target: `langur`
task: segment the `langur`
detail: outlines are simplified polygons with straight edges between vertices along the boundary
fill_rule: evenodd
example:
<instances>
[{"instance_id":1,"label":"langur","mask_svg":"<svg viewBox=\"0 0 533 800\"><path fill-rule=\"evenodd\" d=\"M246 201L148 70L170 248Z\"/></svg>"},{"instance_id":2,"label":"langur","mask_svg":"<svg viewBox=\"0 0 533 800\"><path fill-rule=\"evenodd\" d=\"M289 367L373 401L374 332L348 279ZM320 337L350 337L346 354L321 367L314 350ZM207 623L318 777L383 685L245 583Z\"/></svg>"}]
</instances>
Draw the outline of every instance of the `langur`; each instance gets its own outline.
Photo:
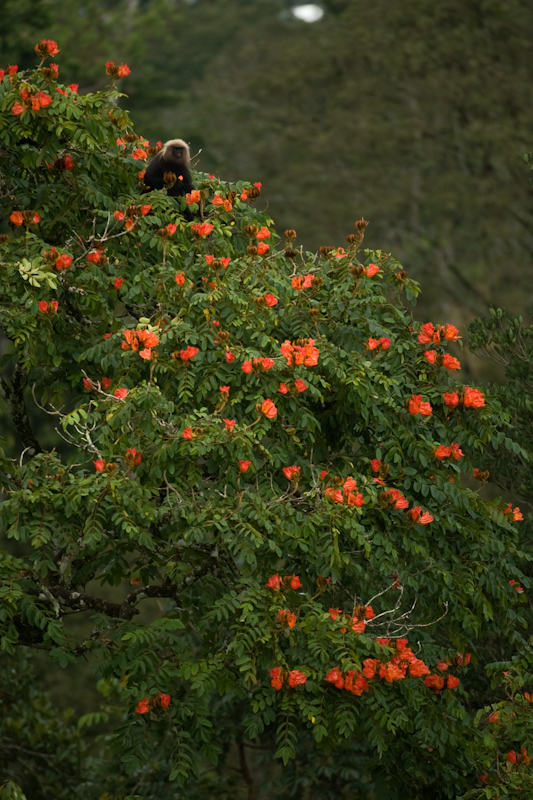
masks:
<instances>
[{"instance_id":1,"label":"langur","mask_svg":"<svg viewBox=\"0 0 533 800\"><path fill-rule=\"evenodd\" d=\"M148 190L167 188L167 195L177 198L183 197L194 189L189 169L190 159L190 150L186 142L181 139L174 139L166 142L159 153L150 161L143 179ZM188 220L193 219L191 210L187 207L184 213Z\"/></svg>"}]
</instances>

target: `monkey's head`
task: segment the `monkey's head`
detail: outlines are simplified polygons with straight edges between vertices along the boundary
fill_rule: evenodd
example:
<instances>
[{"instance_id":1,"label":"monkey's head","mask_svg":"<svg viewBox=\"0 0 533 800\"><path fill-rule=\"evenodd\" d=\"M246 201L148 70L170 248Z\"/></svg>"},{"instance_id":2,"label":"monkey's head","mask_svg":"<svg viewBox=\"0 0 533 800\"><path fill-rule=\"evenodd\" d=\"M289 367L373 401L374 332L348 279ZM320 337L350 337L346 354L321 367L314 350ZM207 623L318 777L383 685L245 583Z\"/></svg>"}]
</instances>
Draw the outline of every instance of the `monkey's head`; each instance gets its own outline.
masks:
<instances>
[{"instance_id":1,"label":"monkey's head","mask_svg":"<svg viewBox=\"0 0 533 800\"><path fill-rule=\"evenodd\" d=\"M190 152L189 147L185 141L181 139L168 140L163 147L162 153L164 160L180 165L188 166L190 162Z\"/></svg>"}]
</instances>

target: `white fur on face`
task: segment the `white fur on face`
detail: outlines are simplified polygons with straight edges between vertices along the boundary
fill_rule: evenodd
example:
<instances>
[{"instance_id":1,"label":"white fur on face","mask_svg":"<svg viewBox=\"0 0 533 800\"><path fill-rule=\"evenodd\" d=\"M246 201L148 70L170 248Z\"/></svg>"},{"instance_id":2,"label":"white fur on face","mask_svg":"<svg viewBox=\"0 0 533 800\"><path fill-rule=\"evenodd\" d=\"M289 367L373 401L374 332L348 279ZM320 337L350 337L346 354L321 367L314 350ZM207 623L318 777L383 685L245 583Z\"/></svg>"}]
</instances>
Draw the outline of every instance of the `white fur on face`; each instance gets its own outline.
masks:
<instances>
[{"instance_id":1,"label":"white fur on face","mask_svg":"<svg viewBox=\"0 0 533 800\"><path fill-rule=\"evenodd\" d=\"M168 150L174 146L183 147L184 149L184 161L188 164L190 160L190 150L188 144L184 140L180 139L174 139L166 142L163 147L162 152L164 156Z\"/></svg>"}]
</instances>

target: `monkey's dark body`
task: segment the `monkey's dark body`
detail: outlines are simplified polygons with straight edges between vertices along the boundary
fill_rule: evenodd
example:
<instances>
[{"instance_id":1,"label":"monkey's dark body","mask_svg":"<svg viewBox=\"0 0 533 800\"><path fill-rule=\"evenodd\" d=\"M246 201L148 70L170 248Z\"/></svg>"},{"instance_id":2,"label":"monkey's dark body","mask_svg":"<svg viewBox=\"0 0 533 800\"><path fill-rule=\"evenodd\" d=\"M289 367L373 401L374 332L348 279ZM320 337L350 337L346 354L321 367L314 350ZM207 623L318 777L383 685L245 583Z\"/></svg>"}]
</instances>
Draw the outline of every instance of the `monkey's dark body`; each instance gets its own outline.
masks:
<instances>
[{"instance_id":1,"label":"monkey's dark body","mask_svg":"<svg viewBox=\"0 0 533 800\"><path fill-rule=\"evenodd\" d=\"M189 168L189 147L181 140L170 140L163 148L151 161L147 167L143 181L149 190L165 188L164 174L170 172L175 174L177 179L174 185L167 189L168 196L176 198L183 197L194 189ZM183 213L189 221L194 218L188 206Z\"/></svg>"}]
</instances>

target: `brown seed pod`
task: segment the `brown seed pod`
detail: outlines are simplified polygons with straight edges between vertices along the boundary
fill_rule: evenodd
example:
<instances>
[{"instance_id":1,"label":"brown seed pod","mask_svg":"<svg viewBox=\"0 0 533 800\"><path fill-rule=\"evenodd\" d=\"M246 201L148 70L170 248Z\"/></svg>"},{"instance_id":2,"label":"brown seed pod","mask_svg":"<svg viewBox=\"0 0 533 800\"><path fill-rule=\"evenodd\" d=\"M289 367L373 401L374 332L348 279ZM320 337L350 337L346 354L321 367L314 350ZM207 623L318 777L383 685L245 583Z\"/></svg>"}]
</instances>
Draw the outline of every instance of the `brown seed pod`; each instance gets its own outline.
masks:
<instances>
[{"instance_id":1,"label":"brown seed pod","mask_svg":"<svg viewBox=\"0 0 533 800\"><path fill-rule=\"evenodd\" d=\"M355 222L354 224L356 228L360 231L364 232L364 231L369 223L363 218L361 218L361 219Z\"/></svg>"},{"instance_id":2,"label":"brown seed pod","mask_svg":"<svg viewBox=\"0 0 533 800\"><path fill-rule=\"evenodd\" d=\"M259 230L257 226L255 225L248 225L244 226L243 231L246 235L251 236L255 236Z\"/></svg>"},{"instance_id":3,"label":"brown seed pod","mask_svg":"<svg viewBox=\"0 0 533 800\"><path fill-rule=\"evenodd\" d=\"M289 240L296 238L297 235L295 230L291 229L287 229L284 233L285 237Z\"/></svg>"},{"instance_id":4,"label":"brown seed pod","mask_svg":"<svg viewBox=\"0 0 533 800\"><path fill-rule=\"evenodd\" d=\"M9 239L9 238L8 234L0 234L0 244L5 244Z\"/></svg>"},{"instance_id":5,"label":"brown seed pod","mask_svg":"<svg viewBox=\"0 0 533 800\"><path fill-rule=\"evenodd\" d=\"M294 259L298 254L298 250L288 247L285 251L285 256L290 259Z\"/></svg>"},{"instance_id":6,"label":"brown seed pod","mask_svg":"<svg viewBox=\"0 0 533 800\"><path fill-rule=\"evenodd\" d=\"M247 254L253 256L258 254L258 248L255 246L251 245L246 248L246 250Z\"/></svg>"},{"instance_id":7,"label":"brown seed pod","mask_svg":"<svg viewBox=\"0 0 533 800\"><path fill-rule=\"evenodd\" d=\"M320 254L324 256L328 255L336 249L334 246L321 246L319 249Z\"/></svg>"},{"instance_id":8,"label":"brown seed pod","mask_svg":"<svg viewBox=\"0 0 533 800\"><path fill-rule=\"evenodd\" d=\"M252 187L246 190L247 191L247 195L249 199L254 199L260 196L261 192L261 191L258 187L254 186L252 186Z\"/></svg>"}]
</instances>

